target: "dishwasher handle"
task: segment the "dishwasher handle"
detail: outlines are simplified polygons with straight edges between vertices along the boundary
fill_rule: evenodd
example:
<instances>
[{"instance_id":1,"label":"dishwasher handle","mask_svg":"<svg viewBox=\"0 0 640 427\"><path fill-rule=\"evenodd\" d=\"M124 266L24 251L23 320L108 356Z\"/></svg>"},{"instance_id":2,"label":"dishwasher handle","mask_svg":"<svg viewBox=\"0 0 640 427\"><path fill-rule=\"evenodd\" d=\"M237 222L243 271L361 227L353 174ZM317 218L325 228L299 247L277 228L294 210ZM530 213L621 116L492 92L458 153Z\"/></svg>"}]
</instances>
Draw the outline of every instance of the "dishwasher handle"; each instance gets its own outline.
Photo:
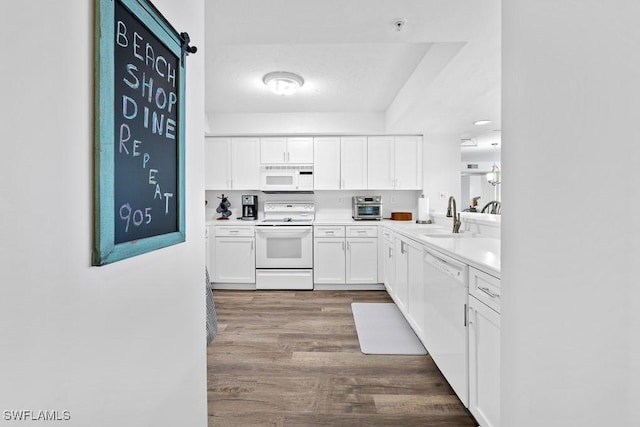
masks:
<instances>
[{"instance_id":1,"label":"dishwasher handle","mask_svg":"<svg viewBox=\"0 0 640 427\"><path fill-rule=\"evenodd\" d=\"M461 263L443 256L438 256L429 251L425 250L424 253L424 261L428 263L438 270L460 282L465 284L466 278L464 272L465 265Z\"/></svg>"}]
</instances>

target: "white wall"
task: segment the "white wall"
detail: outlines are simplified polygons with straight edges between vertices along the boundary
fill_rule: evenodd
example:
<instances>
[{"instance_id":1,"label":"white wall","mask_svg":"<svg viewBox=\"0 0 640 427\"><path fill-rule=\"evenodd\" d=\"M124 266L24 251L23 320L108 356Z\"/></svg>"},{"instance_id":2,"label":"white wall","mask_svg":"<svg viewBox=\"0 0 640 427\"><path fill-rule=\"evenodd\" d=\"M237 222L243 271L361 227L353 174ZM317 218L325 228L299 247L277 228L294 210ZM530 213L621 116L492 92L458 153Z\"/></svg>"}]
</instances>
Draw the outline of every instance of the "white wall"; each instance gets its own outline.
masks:
<instances>
[{"instance_id":1,"label":"white wall","mask_svg":"<svg viewBox=\"0 0 640 427\"><path fill-rule=\"evenodd\" d=\"M93 2L81 0L55 1L0 2L0 37L12 43L0 64L0 77L3 83L0 135L2 154L0 158L0 351L0 411L20 409L69 411L71 418L64 426L203 426L207 425L204 275L204 231L203 196L203 61L202 53L188 58L187 93L186 242L181 244L102 267L91 267L93 174ZM198 48L204 39L204 0L154 0L155 4L180 31L188 31ZM0 424L10 424L2 411Z\"/></svg>"},{"instance_id":2,"label":"white wall","mask_svg":"<svg viewBox=\"0 0 640 427\"><path fill-rule=\"evenodd\" d=\"M385 133L384 120L384 113L380 112L364 113L313 113L298 112L294 113L278 113L230 114L208 114L209 126L209 135L285 134L381 134Z\"/></svg>"},{"instance_id":3,"label":"white wall","mask_svg":"<svg viewBox=\"0 0 640 427\"><path fill-rule=\"evenodd\" d=\"M640 109L640 28L637 24L640 3L635 0L622 0L611 3L599 1L543 1L511 0L503 2L503 199L508 208L503 212L502 247L502 396L503 426L579 426L584 427L638 425L639 414L640 311L636 307L639 298L638 271L640 228L639 202L640 194L638 113Z\"/></svg>"},{"instance_id":4,"label":"white wall","mask_svg":"<svg viewBox=\"0 0 640 427\"><path fill-rule=\"evenodd\" d=\"M439 213L446 212L449 197L454 195L458 209L466 207L461 200L461 176L460 169L461 155L458 136L453 135L423 135L423 160L424 194L430 201L430 210Z\"/></svg>"}]
</instances>

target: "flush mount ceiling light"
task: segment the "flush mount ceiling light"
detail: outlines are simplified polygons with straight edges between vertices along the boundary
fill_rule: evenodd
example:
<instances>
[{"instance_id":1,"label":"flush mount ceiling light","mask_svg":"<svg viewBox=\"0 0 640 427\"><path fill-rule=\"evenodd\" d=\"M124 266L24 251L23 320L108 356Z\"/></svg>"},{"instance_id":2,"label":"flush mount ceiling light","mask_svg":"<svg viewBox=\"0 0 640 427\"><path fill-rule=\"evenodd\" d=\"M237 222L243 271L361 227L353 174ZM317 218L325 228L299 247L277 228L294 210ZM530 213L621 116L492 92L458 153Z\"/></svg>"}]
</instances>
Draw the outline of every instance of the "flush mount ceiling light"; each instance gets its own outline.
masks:
<instances>
[{"instance_id":1,"label":"flush mount ceiling light","mask_svg":"<svg viewBox=\"0 0 640 427\"><path fill-rule=\"evenodd\" d=\"M280 95L292 95L304 84L304 80L299 75L288 72L282 72L272 72L265 75L263 79L264 84L274 93Z\"/></svg>"},{"instance_id":2,"label":"flush mount ceiling light","mask_svg":"<svg viewBox=\"0 0 640 427\"><path fill-rule=\"evenodd\" d=\"M473 123L473 124L478 126L485 125L491 123L491 120L488 120L484 119L482 120L478 120Z\"/></svg>"}]
</instances>

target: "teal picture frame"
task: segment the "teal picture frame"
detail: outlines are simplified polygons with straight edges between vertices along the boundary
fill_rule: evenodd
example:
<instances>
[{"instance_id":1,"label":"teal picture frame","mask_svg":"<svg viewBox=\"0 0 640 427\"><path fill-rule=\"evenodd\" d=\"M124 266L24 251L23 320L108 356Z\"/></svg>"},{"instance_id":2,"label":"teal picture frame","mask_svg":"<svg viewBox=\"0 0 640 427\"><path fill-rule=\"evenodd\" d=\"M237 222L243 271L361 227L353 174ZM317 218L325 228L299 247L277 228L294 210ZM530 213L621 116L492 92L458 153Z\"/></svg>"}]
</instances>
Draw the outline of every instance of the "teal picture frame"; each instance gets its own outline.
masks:
<instances>
[{"instance_id":1,"label":"teal picture frame","mask_svg":"<svg viewBox=\"0 0 640 427\"><path fill-rule=\"evenodd\" d=\"M101 266L184 242L186 234L185 225L185 52L181 36L149 1L141 0L95 0L95 57L94 80L95 96L94 119L94 243L92 257L92 266ZM155 64L156 71L170 59L176 63L173 85L174 91L157 92L153 101L164 108L163 115L153 113L152 129L157 133L143 141L135 140L131 132L116 131L117 122L116 111L121 107L123 116L130 117L132 108L121 99L116 99L116 86L125 80L130 87L140 79L139 88L145 83L141 74L133 74L138 67L127 64L128 77L117 82L116 57L116 50L125 44L115 37L124 37L116 20L116 7L120 14L124 13L144 31L155 50L166 49L171 54ZM118 166L118 148L121 155L135 156L144 154L144 170ZM145 144L150 147L169 140L174 144L168 154L150 155L135 151ZM148 189L137 193L127 185L117 184L118 180L126 182L137 180L133 173L148 175ZM152 161L159 158L171 165L169 174L151 167ZM152 201L156 204L163 202L161 208L136 206L137 197ZM133 202L118 207L116 201L119 193L126 191ZM162 183L158 177L167 178L172 192L163 192L159 189ZM142 38L130 32L131 43L144 47ZM163 117L168 109L176 119ZM142 55L143 48L135 48L134 55ZM141 237L125 234L136 231ZM165 221L168 225L157 226L159 221ZM124 135L131 136L124 145ZM169 75L165 68L160 75ZM145 109L145 118L152 115Z\"/></svg>"}]
</instances>

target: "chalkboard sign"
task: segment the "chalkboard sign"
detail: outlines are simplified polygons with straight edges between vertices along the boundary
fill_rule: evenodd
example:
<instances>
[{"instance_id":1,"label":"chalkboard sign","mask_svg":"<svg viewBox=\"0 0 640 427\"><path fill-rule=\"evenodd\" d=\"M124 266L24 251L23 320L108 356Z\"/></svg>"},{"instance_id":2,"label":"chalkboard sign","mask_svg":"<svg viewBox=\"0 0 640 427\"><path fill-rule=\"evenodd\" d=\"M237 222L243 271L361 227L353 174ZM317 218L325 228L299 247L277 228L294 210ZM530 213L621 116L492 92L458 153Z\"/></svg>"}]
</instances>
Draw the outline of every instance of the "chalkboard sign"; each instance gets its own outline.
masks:
<instances>
[{"instance_id":1,"label":"chalkboard sign","mask_svg":"<svg viewBox=\"0 0 640 427\"><path fill-rule=\"evenodd\" d=\"M144 0L96 0L96 106L95 213L93 265L102 265L185 241L184 208L184 41L150 2Z\"/></svg>"}]
</instances>

